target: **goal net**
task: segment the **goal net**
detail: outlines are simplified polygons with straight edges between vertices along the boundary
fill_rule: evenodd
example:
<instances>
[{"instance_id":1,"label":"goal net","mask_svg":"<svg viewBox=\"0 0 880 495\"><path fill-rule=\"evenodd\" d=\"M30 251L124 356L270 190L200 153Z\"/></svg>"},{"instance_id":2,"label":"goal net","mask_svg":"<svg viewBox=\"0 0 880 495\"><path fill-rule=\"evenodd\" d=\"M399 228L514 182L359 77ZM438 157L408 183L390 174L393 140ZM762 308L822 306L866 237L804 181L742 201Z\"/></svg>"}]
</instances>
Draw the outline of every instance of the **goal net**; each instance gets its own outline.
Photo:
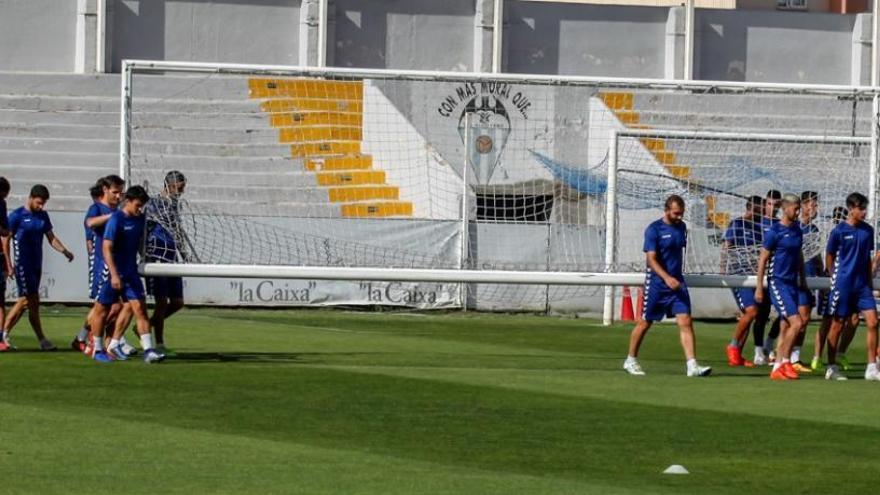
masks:
<instances>
[{"instance_id":1,"label":"goal net","mask_svg":"<svg viewBox=\"0 0 880 495\"><path fill-rule=\"evenodd\" d=\"M121 169L130 183L145 184L152 196L162 196L150 217L175 239L167 254L147 261L145 273L193 276L403 281L415 288L431 286L448 305L494 309L598 311L604 303L603 284L637 284L642 271L641 232L649 219L660 217L664 197L673 191L687 197L689 227L688 272L722 275L719 243L730 220L745 210L745 197L775 189L785 192L818 191L822 205L816 221L821 224L849 191L873 189L872 93L866 89L516 76L267 67L159 62L124 63ZM165 177L173 170L186 176L186 189L179 198L165 190ZM760 134L804 135L801 140L748 137ZM726 139L708 139L699 133L723 133ZM616 174L608 175L612 157ZM617 196L608 194L616 181Z\"/></svg>"}]
</instances>

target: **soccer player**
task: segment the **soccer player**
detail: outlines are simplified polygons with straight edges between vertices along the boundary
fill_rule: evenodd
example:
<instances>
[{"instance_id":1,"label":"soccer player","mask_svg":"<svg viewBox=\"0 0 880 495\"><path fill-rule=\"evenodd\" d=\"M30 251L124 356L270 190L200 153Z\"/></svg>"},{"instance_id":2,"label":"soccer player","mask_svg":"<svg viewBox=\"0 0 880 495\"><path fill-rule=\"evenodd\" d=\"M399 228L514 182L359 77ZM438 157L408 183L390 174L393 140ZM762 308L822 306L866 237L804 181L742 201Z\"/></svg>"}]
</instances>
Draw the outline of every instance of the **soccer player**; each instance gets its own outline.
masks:
<instances>
[{"instance_id":1,"label":"soccer player","mask_svg":"<svg viewBox=\"0 0 880 495\"><path fill-rule=\"evenodd\" d=\"M146 261L152 263L175 263L179 257L186 262L188 258L185 243L186 235L182 228L179 200L187 185L185 176L180 171L170 171L165 175L163 192L159 196L151 198L145 209L147 222ZM166 355L173 356L173 352L166 349L164 340L165 321L184 307L183 281L181 277L147 277L146 281L148 294L153 295L155 304L150 322L155 334L157 349Z\"/></svg>"},{"instance_id":2,"label":"soccer player","mask_svg":"<svg viewBox=\"0 0 880 495\"><path fill-rule=\"evenodd\" d=\"M112 214L104 229L102 250L109 277L103 279L98 294L91 323L91 334L94 360L101 362L110 362L111 358L103 347L103 330L111 307L121 299L129 303L136 320L136 326L144 352L143 358L146 363L161 362L165 356L153 349L146 309L144 288L137 270L137 255L143 239L145 224L143 213L143 208L149 197L142 186L132 186L125 192L125 204ZM108 349L114 359L123 360L129 358L121 349L118 339L111 339Z\"/></svg>"},{"instance_id":3,"label":"soccer player","mask_svg":"<svg viewBox=\"0 0 880 495\"><path fill-rule=\"evenodd\" d=\"M631 375L645 375L638 361L638 352L645 335L654 322L662 320L665 316L670 317L675 316L679 329L680 340L686 357L686 377L707 376L711 373L711 368L699 366L695 356L695 337L692 323L689 293L683 277L684 250L686 246L687 229L682 219L685 211L685 201L678 195L670 195L665 202L664 216L650 224L645 231L644 248L646 255L645 301L642 315L631 333L628 355L622 368Z\"/></svg>"},{"instance_id":4,"label":"soccer player","mask_svg":"<svg viewBox=\"0 0 880 495\"><path fill-rule=\"evenodd\" d=\"M793 368L790 358L791 348L795 337L803 327L801 312L805 310L799 306L799 292L806 289L802 249L803 245L803 235L798 220L801 205L799 196L792 194L785 194L782 200L782 219L774 224L764 237L758 263L757 287L755 293L755 300L762 303L765 297L764 278L766 273L769 287L769 299L787 325L780 325L781 335L778 349L779 359L774 363L770 376L772 380L783 380L798 379L798 372Z\"/></svg>"},{"instance_id":5,"label":"soccer player","mask_svg":"<svg viewBox=\"0 0 880 495\"><path fill-rule=\"evenodd\" d=\"M4 243L8 245L11 239L15 261L14 268L15 277L19 297L7 315L2 339L10 350L16 347L9 342L9 334L26 309L30 324L40 344L40 348L45 351L53 351L57 348L47 339L43 331L39 314L40 300L39 293L42 271L42 258L43 236L48 240L53 249L61 253L71 262L75 257L54 233L48 213L44 209L49 197L49 190L42 184L33 185L25 205L13 211L8 218L10 236L5 238ZM9 248L3 247L7 253Z\"/></svg>"},{"instance_id":6,"label":"soccer player","mask_svg":"<svg viewBox=\"0 0 880 495\"><path fill-rule=\"evenodd\" d=\"M773 348L773 343L779 331L779 323L778 318L771 327L770 335L767 340L764 340L766 325L769 320L772 307L769 298L765 298L764 302L758 305L758 313L753 325L753 337L755 349L753 361L755 365L765 365L770 363L770 352ZM763 216L761 220L762 238L778 220L777 216L781 205L782 193L777 190L769 190L765 196Z\"/></svg>"},{"instance_id":7,"label":"soccer player","mask_svg":"<svg viewBox=\"0 0 880 495\"><path fill-rule=\"evenodd\" d=\"M824 351L828 333L833 318L828 311L828 290L820 291L817 306L817 312L823 318L814 340L814 355L811 364L812 370L818 370L823 367L821 357ZM854 313L845 323L842 331L837 354L837 362L843 370L849 370L849 364L845 357L844 353L852 339L859 322L859 315ZM846 220L847 216L846 207L838 206L833 208L831 219L833 228ZM828 275L828 267L825 267L824 275Z\"/></svg>"},{"instance_id":8,"label":"soccer player","mask_svg":"<svg viewBox=\"0 0 880 495\"><path fill-rule=\"evenodd\" d=\"M761 226L762 212L764 200L761 196L752 196L747 201L744 215L733 220L725 233L722 248L722 273L737 275L753 274L756 260L756 250L762 241L763 233ZM742 313L737 323L730 343L727 347L728 365L733 366L754 366L752 362L745 360L742 356L742 348L747 338L750 327L758 315L759 306L754 299L754 289L748 288L734 288L732 291L738 307Z\"/></svg>"},{"instance_id":9,"label":"soccer player","mask_svg":"<svg viewBox=\"0 0 880 495\"><path fill-rule=\"evenodd\" d=\"M865 373L865 380L880 381L880 374L876 360L878 341L878 324L875 299L873 295L872 252L874 248L874 229L864 222L867 211L868 199L860 193L852 193L845 199L848 212L847 220L834 228L829 236L826 251L826 266L833 267L831 275L831 288L828 298L829 312L833 317L827 341L828 357L828 366L826 372L826 380L846 380L845 376L840 373L836 363L836 358L840 335L846 319L854 313L862 312L867 329L866 338L868 364Z\"/></svg>"},{"instance_id":10,"label":"soccer player","mask_svg":"<svg viewBox=\"0 0 880 495\"><path fill-rule=\"evenodd\" d=\"M803 234L804 264L805 277L816 277L825 275L824 264L821 256L817 248L821 239L821 233L819 229L813 222L819 212L819 197L816 191L803 191L801 195L801 209L799 225ZM808 289L801 289L799 293L799 299L798 304L803 326L800 333L796 335L791 352L791 364L798 373L808 373L812 371L812 367L801 363L801 349L803 345L813 309L817 304L817 296ZM822 299L822 293L817 291L818 299Z\"/></svg>"},{"instance_id":11,"label":"soccer player","mask_svg":"<svg viewBox=\"0 0 880 495\"><path fill-rule=\"evenodd\" d=\"M5 242L0 242L2 246L2 251L0 251L0 335L4 334L4 324L6 315L5 306L6 280L13 272L10 253L8 251L8 244ZM4 177L0 177L0 239L6 239L9 235L6 199L11 189L9 181ZM4 351L8 349L7 344L0 338L0 351Z\"/></svg>"}]
</instances>

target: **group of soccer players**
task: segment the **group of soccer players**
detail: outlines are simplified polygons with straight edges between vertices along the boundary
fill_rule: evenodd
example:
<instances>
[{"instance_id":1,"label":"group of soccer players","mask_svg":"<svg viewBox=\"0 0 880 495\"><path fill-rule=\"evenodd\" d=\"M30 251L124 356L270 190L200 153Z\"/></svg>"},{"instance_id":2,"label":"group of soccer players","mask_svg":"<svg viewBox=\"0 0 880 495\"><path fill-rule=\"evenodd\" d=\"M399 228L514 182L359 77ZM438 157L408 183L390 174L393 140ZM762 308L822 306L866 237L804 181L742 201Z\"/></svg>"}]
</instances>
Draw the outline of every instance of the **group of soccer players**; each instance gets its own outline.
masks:
<instances>
[{"instance_id":1,"label":"group of soccer players","mask_svg":"<svg viewBox=\"0 0 880 495\"><path fill-rule=\"evenodd\" d=\"M864 221L869 200L858 192L846 197L846 208L835 208L833 218L836 225L829 234L823 260L821 254L804 248L820 239L820 230L814 223L818 210L819 195L813 191L784 195L774 190L765 197L748 197L745 214L733 220L726 231L722 248L722 269L724 273L739 275L757 274L756 288L736 288L733 292L741 314L727 349L728 364L732 366L772 365L770 378L774 380L796 380L800 374L821 369L820 353L827 346L826 380L847 380L838 367L838 353L850 344L861 313L866 327L867 353L866 381L880 381L878 365L878 322L873 287L873 275L880 256L872 258L875 245L874 229ZM687 360L686 376L708 376L712 369L697 364L689 294L682 274L687 233L683 218L685 203L681 197L674 195L666 200L664 216L646 227L644 243L647 265L644 310L631 335L629 352L622 368L632 375L645 375L637 358L642 340L653 322L674 316L679 326L681 343ZM800 363L800 350L814 308L823 320L815 339L816 353L810 366ZM806 277L830 276L830 289L814 293L806 286ZM754 330L756 351L754 361L746 361L741 354L750 329ZM764 340L763 334L773 306L778 316L768 339Z\"/></svg>"},{"instance_id":2,"label":"group of soccer players","mask_svg":"<svg viewBox=\"0 0 880 495\"><path fill-rule=\"evenodd\" d=\"M84 225L89 267L89 299L94 302L79 332L72 341L72 347L97 362L106 363L130 359L138 350L126 342L124 335L133 318L142 348L144 362L157 364L173 353L164 346L164 321L184 306L183 283L179 277L148 277L146 290L138 272L138 257L143 246L146 262L173 262L186 257L185 250L178 249L176 241L180 236L179 199L187 186L183 173L173 171L166 174L163 192L151 199L143 186L131 186L123 193L125 183L119 176L111 175L98 179L90 191L92 202L86 213ZM58 349L43 333L39 312L40 306L39 290L42 272L43 239L70 261L75 257L54 233L52 223L45 208L50 196L48 188L39 184L32 187L25 204L7 215L6 199L11 188L7 179L0 177L0 237L3 247L0 260L0 353L15 349L9 334L25 311L43 351L53 351ZM5 314L6 279L15 278L18 297L9 312ZM147 292L155 299L152 316L147 315L146 298Z\"/></svg>"}]
</instances>

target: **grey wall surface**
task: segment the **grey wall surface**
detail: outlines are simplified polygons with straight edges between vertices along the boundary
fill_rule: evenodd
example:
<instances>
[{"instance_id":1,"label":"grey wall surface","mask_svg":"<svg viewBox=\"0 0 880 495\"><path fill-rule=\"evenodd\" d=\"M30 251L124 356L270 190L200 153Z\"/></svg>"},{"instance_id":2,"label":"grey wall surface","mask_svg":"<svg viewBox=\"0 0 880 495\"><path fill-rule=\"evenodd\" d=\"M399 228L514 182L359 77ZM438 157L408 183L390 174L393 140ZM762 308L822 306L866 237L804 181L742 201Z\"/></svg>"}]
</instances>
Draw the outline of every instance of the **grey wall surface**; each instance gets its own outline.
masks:
<instances>
[{"instance_id":1,"label":"grey wall surface","mask_svg":"<svg viewBox=\"0 0 880 495\"><path fill-rule=\"evenodd\" d=\"M668 8L591 5L519 1L515 0L506 2L507 27L504 32L507 55L506 72L525 73L634 77L664 77L664 40Z\"/></svg>"},{"instance_id":2,"label":"grey wall surface","mask_svg":"<svg viewBox=\"0 0 880 495\"><path fill-rule=\"evenodd\" d=\"M76 10L76 0L0 0L0 71L31 71L72 72L74 67Z\"/></svg>"},{"instance_id":3,"label":"grey wall surface","mask_svg":"<svg viewBox=\"0 0 880 495\"><path fill-rule=\"evenodd\" d=\"M335 0L335 35L332 41L333 65L343 67L469 71L473 68L474 0Z\"/></svg>"},{"instance_id":4,"label":"grey wall surface","mask_svg":"<svg viewBox=\"0 0 880 495\"><path fill-rule=\"evenodd\" d=\"M695 77L706 80L720 80L772 82L850 84L853 43L853 31L856 15L809 13L738 11L699 9L696 16Z\"/></svg>"},{"instance_id":5,"label":"grey wall surface","mask_svg":"<svg viewBox=\"0 0 880 495\"><path fill-rule=\"evenodd\" d=\"M298 64L298 37L300 0L115 0L113 7L113 70L118 72L121 59L128 58L192 61L293 65Z\"/></svg>"}]
</instances>

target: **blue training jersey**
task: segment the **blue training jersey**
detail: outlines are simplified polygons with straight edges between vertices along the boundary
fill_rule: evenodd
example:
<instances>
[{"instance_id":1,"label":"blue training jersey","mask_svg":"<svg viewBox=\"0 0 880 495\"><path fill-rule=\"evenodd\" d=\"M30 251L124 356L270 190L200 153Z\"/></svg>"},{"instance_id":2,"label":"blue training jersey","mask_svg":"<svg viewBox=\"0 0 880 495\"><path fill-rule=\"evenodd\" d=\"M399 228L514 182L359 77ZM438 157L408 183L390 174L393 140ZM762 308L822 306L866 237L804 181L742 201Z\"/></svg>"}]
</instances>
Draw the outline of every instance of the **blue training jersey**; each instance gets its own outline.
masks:
<instances>
[{"instance_id":1,"label":"blue training jersey","mask_svg":"<svg viewBox=\"0 0 880 495\"><path fill-rule=\"evenodd\" d=\"M7 205L5 199L0 199L0 230L9 230L7 212ZM2 251L0 251L0 262L4 261L4 255ZM0 266L0 276L2 276L3 266Z\"/></svg>"},{"instance_id":2,"label":"blue training jersey","mask_svg":"<svg viewBox=\"0 0 880 495\"><path fill-rule=\"evenodd\" d=\"M658 262L671 276L683 282L683 260L687 237L687 228L684 222L670 225L660 219L651 223L645 231L643 252L655 251ZM648 267L647 272L652 281L657 281L665 285L661 278Z\"/></svg>"},{"instance_id":3,"label":"blue training jersey","mask_svg":"<svg viewBox=\"0 0 880 495\"><path fill-rule=\"evenodd\" d=\"M842 222L835 227L829 235L826 252L835 257L832 279L836 287L849 287L856 288L868 285L868 275L871 259L871 253L874 246L874 231L872 227L863 221L854 226L846 222Z\"/></svg>"},{"instance_id":4,"label":"blue training jersey","mask_svg":"<svg viewBox=\"0 0 880 495\"><path fill-rule=\"evenodd\" d=\"M90 232L91 234L94 245L94 255L96 259L103 259L102 242L107 223L92 228L86 227L86 233ZM83 225L88 219L102 216L113 213L114 209L101 202L95 202L88 208Z\"/></svg>"},{"instance_id":5,"label":"blue training jersey","mask_svg":"<svg viewBox=\"0 0 880 495\"><path fill-rule=\"evenodd\" d=\"M137 258L143 239L145 224L144 215L130 216L120 209L115 211L105 225L103 237L104 241L113 241L112 253L119 276L137 276Z\"/></svg>"},{"instance_id":6,"label":"blue training jersey","mask_svg":"<svg viewBox=\"0 0 880 495\"><path fill-rule=\"evenodd\" d=\"M741 247L757 245L761 243L763 236L763 229L761 224L749 219L742 217L738 217L733 220L726 231L723 239L735 247Z\"/></svg>"},{"instance_id":7,"label":"blue training jersey","mask_svg":"<svg viewBox=\"0 0 880 495\"><path fill-rule=\"evenodd\" d=\"M815 246L821 237L821 232L815 224L811 223L799 223L803 236L804 247L805 253L809 245ZM821 254L818 253L808 259L805 255L804 267L806 276L811 277L820 276L824 274L823 266L824 266Z\"/></svg>"},{"instance_id":8,"label":"blue training jersey","mask_svg":"<svg viewBox=\"0 0 880 495\"><path fill-rule=\"evenodd\" d=\"M94 208L98 203L97 201L93 201L92 205L88 208L84 217L83 225L84 231L84 235L86 242L95 240L94 231L86 225L86 221L90 218L94 216Z\"/></svg>"},{"instance_id":9,"label":"blue training jersey","mask_svg":"<svg viewBox=\"0 0 880 495\"><path fill-rule=\"evenodd\" d=\"M12 236L12 249L16 264L28 270L40 270L42 266L43 237L53 229L48 213L44 211L32 212L24 207L19 207L8 216L9 229Z\"/></svg>"},{"instance_id":10,"label":"blue training jersey","mask_svg":"<svg viewBox=\"0 0 880 495\"><path fill-rule=\"evenodd\" d=\"M797 222L785 227L782 223L775 223L765 234L762 246L770 252L768 276L777 280L788 282L797 282L799 276L801 255L802 257L803 236L800 226Z\"/></svg>"}]
</instances>

